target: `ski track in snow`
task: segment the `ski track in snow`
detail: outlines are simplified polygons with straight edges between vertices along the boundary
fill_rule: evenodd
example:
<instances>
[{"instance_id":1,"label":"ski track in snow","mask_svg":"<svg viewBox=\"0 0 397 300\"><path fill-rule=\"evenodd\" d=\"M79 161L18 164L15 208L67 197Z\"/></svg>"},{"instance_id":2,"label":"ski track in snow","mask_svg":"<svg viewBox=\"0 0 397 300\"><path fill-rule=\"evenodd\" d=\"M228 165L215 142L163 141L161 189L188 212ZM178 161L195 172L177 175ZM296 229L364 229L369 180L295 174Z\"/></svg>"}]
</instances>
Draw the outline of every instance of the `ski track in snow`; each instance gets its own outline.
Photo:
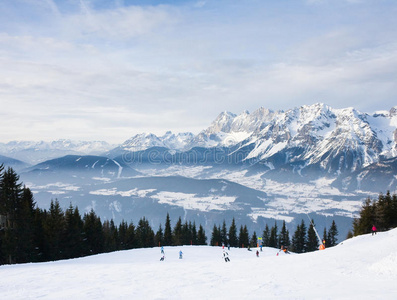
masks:
<instances>
[{"instance_id":1,"label":"ski track in snow","mask_svg":"<svg viewBox=\"0 0 397 300\"><path fill-rule=\"evenodd\" d=\"M278 249L264 248L259 258L255 256L255 251L233 248L229 251L231 262L226 263L222 260L222 247L195 246L165 247L165 261L160 263L160 248L152 248L128 250L63 261L0 266L0 298L5 299L90 299L94 300L101 299L247 299L251 298L280 299L395 299L397 292L397 229L372 236L366 235L347 240L335 247L306 254L277 255ZM183 250L184 258L178 259L178 251Z\"/></svg>"},{"instance_id":2,"label":"ski track in snow","mask_svg":"<svg viewBox=\"0 0 397 300\"><path fill-rule=\"evenodd\" d=\"M112 160L118 167L118 173L117 178L120 178L121 176L121 175L123 168L117 161L113 160Z\"/></svg>"}]
</instances>

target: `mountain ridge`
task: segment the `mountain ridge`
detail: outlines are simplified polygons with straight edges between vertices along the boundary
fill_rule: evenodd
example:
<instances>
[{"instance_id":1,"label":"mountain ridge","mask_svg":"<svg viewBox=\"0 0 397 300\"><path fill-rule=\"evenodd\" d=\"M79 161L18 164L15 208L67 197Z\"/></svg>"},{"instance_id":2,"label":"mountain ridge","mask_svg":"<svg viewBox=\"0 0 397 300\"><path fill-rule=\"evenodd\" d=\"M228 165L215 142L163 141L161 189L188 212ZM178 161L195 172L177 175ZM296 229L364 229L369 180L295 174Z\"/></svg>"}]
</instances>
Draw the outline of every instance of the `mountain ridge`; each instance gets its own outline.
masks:
<instances>
[{"instance_id":1,"label":"mountain ridge","mask_svg":"<svg viewBox=\"0 0 397 300\"><path fill-rule=\"evenodd\" d=\"M397 157L397 106L387 111L378 111L372 114L364 113L352 107L335 109L323 103L317 103L312 105L305 105L284 111L274 111L262 107L251 113L244 111L238 115L227 111L221 112L209 126L196 135L188 132L175 134L169 131L160 136L150 133L137 134L116 147L111 148L106 142L83 142L75 143L69 140L61 140L50 143L40 142L34 148L29 142L11 143L14 150L24 157L31 155L48 155L47 160L70 155L83 155L75 152L90 152L104 150L100 155L127 165L132 169L147 168L167 168L171 166L196 166L226 168L241 168L249 171L260 172L264 178L286 180L307 181L322 177L337 178L351 183L334 183L338 186L349 189L362 187L359 183L364 174L359 172L393 169L395 164L387 160ZM395 181L393 172L385 172L382 178L393 186ZM4 144L0 144L0 155L4 149ZM376 182L371 186L376 187L377 178L372 178Z\"/></svg>"},{"instance_id":2,"label":"mountain ridge","mask_svg":"<svg viewBox=\"0 0 397 300\"><path fill-rule=\"evenodd\" d=\"M177 153L190 153L196 149L206 152L212 151L219 157L219 151L210 149L223 150L224 156L235 164L249 162L248 165L257 164L267 170L286 168L301 175L313 172L319 172L323 175L337 176L358 171L368 166L397 156L397 108L394 107L388 111L378 112L373 114L363 113L352 107L338 109L334 109L322 103L317 103L312 105L305 105L288 110L275 112L267 109L261 108L251 114L245 111L239 115L228 112L221 112L210 126L195 136L189 135L189 139L183 141L173 148L168 146L158 136L151 134L146 134L145 144L135 145L138 150L149 156L153 147L163 147L167 156L172 156L173 163L181 163ZM135 150L127 147L119 147L118 156Z\"/></svg>"}]
</instances>

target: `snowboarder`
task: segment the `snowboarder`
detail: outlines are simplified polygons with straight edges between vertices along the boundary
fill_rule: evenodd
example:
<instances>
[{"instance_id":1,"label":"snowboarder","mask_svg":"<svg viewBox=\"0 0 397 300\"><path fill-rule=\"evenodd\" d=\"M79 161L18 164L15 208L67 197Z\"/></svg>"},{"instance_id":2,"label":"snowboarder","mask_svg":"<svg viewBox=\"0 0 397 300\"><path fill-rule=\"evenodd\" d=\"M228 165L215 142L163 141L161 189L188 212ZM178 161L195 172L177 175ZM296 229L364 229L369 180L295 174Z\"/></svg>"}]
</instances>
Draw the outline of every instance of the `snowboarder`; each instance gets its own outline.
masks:
<instances>
[{"instance_id":1,"label":"snowboarder","mask_svg":"<svg viewBox=\"0 0 397 300\"><path fill-rule=\"evenodd\" d=\"M179 259L182 259L183 257L183 253L180 249L179 254Z\"/></svg>"},{"instance_id":2,"label":"snowboarder","mask_svg":"<svg viewBox=\"0 0 397 300\"><path fill-rule=\"evenodd\" d=\"M259 251L257 249L256 254L256 256L259 257Z\"/></svg>"},{"instance_id":3,"label":"snowboarder","mask_svg":"<svg viewBox=\"0 0 397 300\"><path fill-rule=\"evenodd\" d=\"M228 256L228 253L225 251L223 251L223 257L225 261L226 262L230 262L230 260Z\"/></svg>"},{"instance_id":4,"label":"snowboarder","mask_svg":"<svg viewBox=\"0 0 397 300\"><path fill-rule=\"evenodd\" d=\"M374 235L376 235L377 231L377 229L375 225L373 225L372 228L372 235L376 234Z\"/></svg>"},{"instance_id":5,"label":"snowboarder","mask_svg":"<svg viewBox=\"0 0 397 300\"><path fill-rule=\"evenodd\" d=\"M160 259L160 261L164 261L165 257L164 254Z\"/></svg>"}]
</instances>

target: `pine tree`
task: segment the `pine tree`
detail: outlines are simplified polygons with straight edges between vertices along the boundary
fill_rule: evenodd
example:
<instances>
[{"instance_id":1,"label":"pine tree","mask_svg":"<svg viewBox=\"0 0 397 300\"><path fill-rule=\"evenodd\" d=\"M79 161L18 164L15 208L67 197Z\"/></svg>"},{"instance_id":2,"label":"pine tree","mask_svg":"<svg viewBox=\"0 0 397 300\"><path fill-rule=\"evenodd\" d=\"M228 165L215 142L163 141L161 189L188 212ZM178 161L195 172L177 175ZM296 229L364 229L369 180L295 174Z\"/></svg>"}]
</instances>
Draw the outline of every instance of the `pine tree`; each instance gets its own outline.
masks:
<instances>
[{"instance_id":1,"label":"pine tree","mask_svg":"<svg viewBox=\"0 0 397 300\"><path fill-rule=\"evenodd\" d=\"M16 218L16 214L20 205L21 196L22 192L22 184L17 181L19 181L19 177L12 168L8 168L7 170L3 172L1 177L0 184L0 214L6 216L6 227L12 230L15 226Z\"/></svg>"},{"instance_id":2,"label":"pine tree","mask_svg":"<svg viewBox=\"0 0 397 300\"><path fill-rule=\"evenodd\" d=\"M86 254L95 254L102 253L104 248L104 238L103 227L102 223L100 219L92 209L90 212L85 214L83 218L84 226L83 225L84 232L85 250Z\"/></svg>"},{"instance_id":3,"label":"pine tree","mask_svg":"<svg viewBox=\"0 0 397 300\"><path fill-rule=\"evenodd\" d=\"M118 231L114 223L113 219L109 220L111 221L107 220L102 224L102 228L104 239L104 247L103 251L106 252L110 252L114 251L119 250L119 236Z\"/></svg>"},{"instance_id":4,"label":"pine tree","mask_svg":"<svg viewBox=\"0 0 397 300\"><path fill-rule=\"evenodd\" d=\"M269 243L269 247L278 248L279 248L278 239L278 229L276 221L275 224L271 229L270 232Z\"/></svg>"},{"instance_id":5,"label":"pine tree","mask_svg":"<svg viewBox=\"0 0 397 300\"><path fill-rule=\"evenodd\" d=\"M300 248L302 249L302 252L305 252L307 243L307 235L306 237L307 228L303 219L302 219L300 227L301 227L301 229L299 239Z\"/></svg>"},{"instance_id":6,"label":"pine tree","mask_svg":"<svg viewBox=\"0 0 397 300\"><path fill-rule=\"evenodd\" d=\"M316 234L315 231L313 223L313 220L312 220L309 226L307 233L307 240L305 252L309 252L314 251L318 249L319 242Z\"/></svg>"},{"instance_id":7,"label":"pine tree","mask_svg":"<svg viewBox=\"0 0 397 300\"><path fill-rule=\"evenodd\" d=\"M57 260L62 258L63 252L63 239L65 228L65 216L63 211L57 199L51 201L50 208L46 218L44 221L44 232L46 244L45 252L46 250L46 256L51 260Z\"/></svg>"},{"instance_id":8,"label":"pine tree","mask_svg":"<svg viewBox=\"0 0 397 300\"><path fill-rule=\"evenodd\" d=\"M13 169L9 167L5 172L3 165L0 165L0 214L2 217L2 224L0 224L0 263L20 263L32 261L36 256L35 246L34 208L35 205L32 192L24 186L22 189L22 183L19 183L19 177Z\"/></svg>"},{"instance_id":9,"label":"pine tree","mask_svg":"<svg viewBox=\"0 0 397 300\"><path fill-rule=\"evenodd\" d=\"M158 231L156 232L155 239L155 244L159 246L159 247L163 245L164 243L164 236L162 228L162 226L160 223Z\"/></svg>"},{"instance_id":10,"label":"pine tree","mask_svg":"<svg viewBox=\"0 0 397 300\"><path fill-rule=\"evenodd\" d=\"M268 226L266 223L265 227L265 231L264 229L262 236L263 242L263 246L265 247L269 247L270 241L270 231Z\"/></svg>"},{"instance_id":11,"label":"pine tree","mask_svg":"<svg viewBox=\"0 0 397 300\"><path fill-rule=\"evenodd\" d=\"M221 237L220 236L220 232L219 232L217 227L216 224L214 224L211 237L210 245L213 246L219 246L220 244Z\"/></svg>"},{"instance_id":12,"label":"pine tree","mask_svg":"<svg viewBox=\"0 0 397 300\"><path fill-rule=\"evenodd\" d=\"M138 242L139 247L142 248L151 247L155 246L154 239L154 233L148 222L145 217L144 217L139 220L138 225L136 229L136 234Z\"/></svg>"},{"instance_id":13,"label":"pine tree","mask_svg":"<svg viewBox=\"0 0 397 300\"><path fill-rule=\"evenodd\" d=\"M127 244L126 240L128 228L128 224L123 219L122 221L119 225L117 231L118 231L118 235L119 243L117 248L120 250L125 250L130 248L127 248Z\"/></svg>"},{"instance_id":14,"label":"pine tree","mask_svg":"<svg viewBox=\"0 0 397 300\"><path fill-rule=\"evenodd\" d=\"M238 247L237 229L235 222L235 220L233 217L231 225L229 228L228 237L229 235L229 240L228 244L232 247Z\"/></svg>"},{"instance_id":15,"label":"pine tree","mask_svg":"<svg viewBox=\"0 0 397 300\"><path fill-rule=\"evenodd\" d=\"M258 241L257 236L255 231L254 231L250 241L250 246L253 247L257 247L257 243Z\"/></svg>"},{"instance_id":16,"label":"pine tree","mask_svg":"<svg viewBox=\"0 0 397 300\"><path fill-rule=\"evenodd\" d=\"M294 252L298 253L302 253L303 251L300 249L299 244L299 239L301 228L300 230L300 225L297 225L296 229L292 237L291 246L291 250Z\"/></svg>"},{"instance_id":17,"label":"pine tree","mask_svg":"<svg viewBox=\"0 0 397 300\"><path fill-rule=\"evenodd\" d=\"M240 228L239 239L239 247L244 248L249 246L249 240L250 242L248 230L246 225L245 224L243 228L242 224Z\"/></svg>"},{"instance_id":18,"label":"pine tree","mask_svg":"<svg viewBox=\"0 0 397 300\"><path fill-rule=\"evenodd\" d=\"M368 197L363 204L360 212L360 216L359 218L354 220L353 223L353 233L355 236L368 233L371 231L372 226L375 222L375 203L373 206L371 199Z\"/></svg>"},{"instance_id":19,"label":"pine tree","mask_svg":"<svg viewBox=\"0 0 397 300\"><path fill-rule=\"evenodd\" d=\"M346 236L346 239L349 239L353 237L354 236L352 232L352 231L349 230Z\"/></svg>"},{"instance_id":20,"label":"pine tree","mask_svg":"<svg viewBox=\"0 0 397 300\"><path fill-rule=\"evenodd\" d=\"M190 221L190 225L186 220L182 227L182 245L190 245L192 242L192 225Z\"/></svg>"},{"instance_id":21,"label":"pine tree","mask_svg":"<svg viewBox=\"0 0 397 300\"><path fill-rule=\"evenodd\" d=\"M397 197L394 193L393 197L388 190L385 196L381 193L380 193L377 201L373 201L368 197L363 204L360 212L360 216L353 221L353 234L356 235L365 234L370 232L373 225L375 225L379 231L387 230L397 225Z\"/></svg>"},{"instance_id":22,"label":"pine tree","mask_svg":"<svg viewBox=\"0 0 397 300\"><path fill-rule=\"evenodd\" d=\"M279 237L279 243L278 243L280 247L282 246L288 248L290 245L289 231L286 228L286 223L284 220L283 223L281 231Z\"/></svg>"},{"instance_id":23,"label":"pine tree","mask_svg":"<svg viewBox=\"0 0 397 300\"><path fill-rule=\"evenodd\" d=\"M171 246L173 242L172 232L171 227L171 223L170 218L168 213L167 213L165 225L164 234L164 246Z\"/></svg>"},{"instance_id":24,"label":"pine tree","mask_svg":"<svg viewBox=\"0 0 397 300\"><path fill-rule=\"evenodd\" d=\"M301 253L305 252L306 246L306 241L307 243L306 236L306 226L303 219L302 220L301 224L297 226L296 230L292 238L291 249L292 251L297 253Z\"/></svg>"},{"instance_id":25,"label":"pine tree","mask_svg":"<svg viewBox=\"0 0 397 300\"><path fill-rule=\"evenodd\" d=\"M393 228L397 227L397 195L395 194L393 194L391 202L391 222L390 227Z\"/></svg>"},{"instance_id":26,"label":"pine tree","mask_svg":"<svg viewBox=\"0 0 397 300\"><path fill-rule=\"evenodd\" d=\"M328 237L326 228L324 226L323 237L322 242L324 245L324 246L328 247L329 245Z\"/></svg>"},{"instance_id":27,"label":"pine tree","mask_svg":"<svg viewBox=\"0 0 397 300\"><path fill-rule=\"evenodd\" d=\"M77 207L75 209L71 203L69 207L65 213L65 234L63 238L63 258L75 258L80 257L84 254L83 247L83 222L81 216Z\"/></svg>"},{"instance_id":28,"label":"pine tree","mask_svg":"<svg viewBox=\"0 0 397 300\"><path fill-rule=\"evenodd\" d=\"M227 245L228 243L227 232L226 223L224 219L223 222L222 227L220 233L221 237L221 241L222 245Z\"/></svg>"},{"instance_id":29,"label":"pine tree","mask_svg":"<svg viewBox=\"0 0 397 300\"><path fill-rule=\"evenodd\" d=\"M21 263L31 262L33 260L35 251L34 238L35 237L34 230L34 209L35 203L33 199L33 195L29 188L23 187L22 189L21 198L19 202L19 206L16 214L17 224L15 229L16 233L16 251L15 255L16 259L16 262Z\"/></svg>"},{"instance_id":30,"label":"pine tree","mask_svg":"<svg viewBox=\"0 0 397 300\"><path fill-rule=\"evenodd\" d=\"M393 227L392 225L393 221L393 206L392 197L389 190L386 192L385 199L385 219L386 227L385 225L385 230L387 230Z\"/></svg>"},{"instance_id":31,"label":"pine tree","mask_svg":"<svg viewBox=\"0 0 397 300\"><path fill-rule=\"evenodd\" d=\"M207 243L207 238L205 234L205 232L201 224L200 224L197 236L197 244L200 245L206 245Z\"/></svg>"},{"instance_id":32,"label":"pine tree","mask_svg":"<svg viewBox=\"0 0 397 300\"><path fill-rule=\"evenodd\" d=\"M174 227L173 232L173 245L178 246L176 245L181 245L183 244L182 227L182 221L180 216L177 222Z\"/></svg>"},{"instance_id":33,"label":"pine tree","mask_svg":"<svg viewBox=\"0 0 397 300\"><path fill-rule=\"evenodd\" d=\"M198 243L198 235L195 222L193 222L192 226L191 224L189 221L189 227L191 235L191 244L193 245L197 245Z\"/></svg>"},{"instance_id":34,"label":"pine tree","mask_svg":"<svg viewBox=\"0 0 397 300\"><path fill-rule=\"evenodd\" d=\"M37 207L34 211L34 218L33 222L34 234L34 239L33 237L35 249L32 253L32 261L36 262L40 262L48 260L48 259L45 255L45 251L44 251L46 243L45 241L44 230L44 222L47 213L41 209Z\"/></svg>"},{"instance_id":35,"label":"pine tree","mask_svg":"<svg viewBox=\"0 0 397 300\"><path fill-rule=\"evenodd\" d=\"M337 244L337 240L338 230L335 221L333 220L328 232L328 237L327 239L329 248L330 247L335 246Z\"/></svg>"},{"instance_id":36,"label":"pine tree","mask_svg":"<svg viewBox=\"0 0 397 300\"><path fill-rule=\"evenodd\" d=\"M125 241L126 249L132 249L137 247L137 242L135 234L135 227L133 223L131 222L128 227L127 229Z\"/></svg>"},{"instance_id":37,"label":"pine tree","mask_svg":"<svg viewBox=\"0 0 397 300\"><path fill-rule=\"evenodd\" d=\"M4 165L2 164L0 164L0 222L1 220L0 227L0 265L5 263L6 259L5 256L6 256L3 250L4 231L5 229L3 223L3 218L5 218L5 211L3 207L4 205L4 201L2 193L2 187L3 175Z\"/></svg>"},{"instance_id":38,"label":"pine tree","mask_svg":"<svg viewBox=\"0 0 397 300\"><path fill-rule=\"evenodd\" d=\"M390 210L389 204L387 201L385 196L381 193L380 195L379 193L378 201L374 203L375 222L377 225L378 230L382 231L388 229L387 222L387 211ZM391 207L391 202L390 205Z\"/></svg>"}]
</instances>

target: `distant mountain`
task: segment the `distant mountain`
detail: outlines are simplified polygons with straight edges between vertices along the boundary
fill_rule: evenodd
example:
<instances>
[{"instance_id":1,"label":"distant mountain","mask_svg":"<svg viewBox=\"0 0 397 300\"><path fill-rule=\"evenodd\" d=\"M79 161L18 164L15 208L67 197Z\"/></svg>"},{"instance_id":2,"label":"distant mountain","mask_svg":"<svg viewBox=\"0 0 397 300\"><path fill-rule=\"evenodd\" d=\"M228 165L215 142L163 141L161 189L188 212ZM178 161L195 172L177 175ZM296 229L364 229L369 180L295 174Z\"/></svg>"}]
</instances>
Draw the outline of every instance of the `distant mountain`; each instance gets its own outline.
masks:
<instances>
[{"instance_id":1,"label":"distant mountain","mask_svg":"<svg viewBox=\"0 0 397 300\"><path fill-rule=\"evenodd\" d=\"M158 148L163 148L175 150L184 150L194 137L193 133L185 133L173 134L170 130L164 135L159 137L154 134L149 133L149 134L144 133L136 135L127 140L122 144L115 148L107 152L106 155L113 158L122 155L126 153L130 153L142 151L155 147Z\"/></svg>"},{"instance_id":2,"label":"distant mountain","mask_svg":"<svg viewBox=\"0 0 397 300\"><path fill-rule=\"evenodd\" d=\"M251 113L246 111L238 115L224 111L205 129L198 134L186 133L176 134L169 132L162 136L151 134L139 134L132 137L119 146L107 149L99 156L85 155L63 155L40 163L21 172L21 179L33 190L37 203L48 207L50 200L55 197L66 207L71 203L79 206L82 211L93 209L104 219L133 220L146 216L152 224L159 224L167 211L175 220L180 216L205 224L210 231L214 223L218 224L224 219L230 221L234 217L242 224L246 223L252 230L262 230L265 223L281 222L285 220L289 226L295 226L309 215L319 225L328 228L331 218L342 224L341 235L346 233L365 198L387 190L397 191L397 108L372 114L363 113L353 108L334 109L324 104L303 106L284 111L273 111L261 108ZM36 158L48 155L56 155L77 151L97 151L106 148L107 144L75 144L62 141L53 144L23 145L14 144L11 152Z\"/></svg>"},{"instance_id":3,"label":"distant mountain","mask_svg":"<svg viewBox=\"0 0 397 300\"><path fill-rule=\"evenodd\" d=\"M25 170L24 173L34 173L35 176L39 174L39 175L48 177L50 179L51 176L55 177L66 173L71 174L77 177L83 175L90 176L94 176L106 178L116 178L134 176L138 175L139 173L131 168L123 162L119 162L113 159L99 156L88 156L68 155L66 156L50 160L40 163Z\"/></svg>"},{"instance_id":4,"label":"distant mountain","mask_svg":"<svg viewBox=\"0 0 397 300\"><path fill-rule=\"evenodd\" d=\"M233 167L237 165L244 165L251 170L266 172L265 177L270 179L291 180L312 180L321 176L337 177L359 171L368 166L397 156L397 106L387 111L377 112L372 115L360 112L354 108L334 109L322 103L317 104L298 107L290 110L276 112L261 108L251 114L246 111L239 115L228 112L221 113L208 128L196 135L184 134L177 144L170 145L166 140L166 136L177 137L169 132L161 138L153 134L137 135L110 152L110 157L129 158L124 162L133 164L137 162L151 164L156 167L172 164L195 165L209 165L225 167Z\"/></svg>"},{"instance_id":5,"label":"distant mountain","mask_svg":"<svg viewBox=\"0 0 397 300\"><path fill-rule=\"evenodd\" d=\"M1 155L0 156L0 165L2 164L6 167L10 167L17 171L24 168L28 167L28 164L22 161L18 160L8 157Z\"/></svg>"},{"instance_id":6,"label":"distant mountain","mask_svg":"<svg viewBox=\"0 0 397 300\"><path fill-rule=\"evenodd\" d=\"M387 191L395 192L397 189L397 157L393 158L379 161L354 172L344 176L340 176L332 185L342 190L346 190L350 191L355 190L369 190L374 192L383 193Z\"/></svg>"},{"instance_id":7,"label":"distant mountain","mask_svg":"<svg viewBox=\"0 0 397 300\"><path fill-rule=\"evenodd\" d=\"M238 115L228 112L222 112L212 123L209 127L198 134L187 147L189 148L198 147L203 147L207 148L225 146L227 147L235 145L243 141L252 135L275 117L276 113L270 110L264 108L260 108L251 114L246 110L242 114Z\"/></svg>"},{"instance_id":8,"label":"distant mountain","mask_svg":"<svg viewBox=\"0 0 397 300\"><path fill-rule=\"evenodd\" d=\"M31 164L36 164L43 161L71 154L72 155L80 155L84 154L88 155L98 155L107 151L115 147L115 146L103 141L83 141L61 140L49 142L40 141L38 142L28 141L13 141L6 143L0 143L0 154L3 155L24 161Z\"/></svg>"}]
</instances>

